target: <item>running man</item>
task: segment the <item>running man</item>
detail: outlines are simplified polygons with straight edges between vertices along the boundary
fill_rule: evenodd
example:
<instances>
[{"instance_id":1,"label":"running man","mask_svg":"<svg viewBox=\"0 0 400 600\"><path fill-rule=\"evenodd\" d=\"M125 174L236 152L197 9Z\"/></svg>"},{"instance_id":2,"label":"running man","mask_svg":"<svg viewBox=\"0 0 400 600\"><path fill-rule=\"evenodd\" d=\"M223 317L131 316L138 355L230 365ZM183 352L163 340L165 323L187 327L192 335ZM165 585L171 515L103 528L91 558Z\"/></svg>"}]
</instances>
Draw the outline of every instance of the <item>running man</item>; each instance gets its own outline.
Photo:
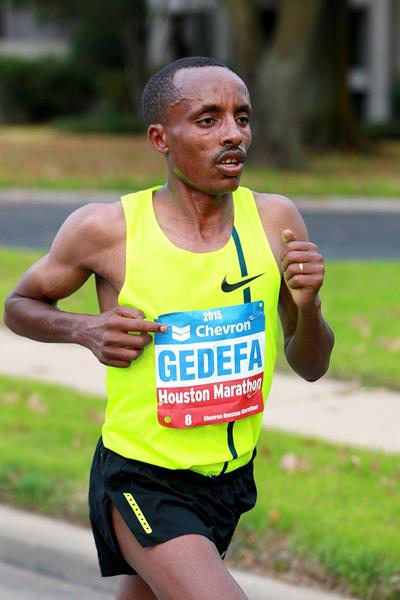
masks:
<instances>
[{"instance_id":1,"label":"running man","mask_svg":"<svg viewBox=\"0 0 400 600\"><path fill-rule=\"evenodd\" d=\"M150 145L166 158L168 176L165 185L127 195L114 204L90 204L79 209L66 220L55 238L49 254L30 268L6 302L6 324L16 333L39 341L77 343L89 349L107 368L107 405L105 422L92 465L89 499L91 520L103 576L124 574L117 600L238 600L246 597L222 562L241 514L255 506L256 492L253 476L253 459L274 367L278 312L282 324L287 362L301 377L313 382L327 371L334 338L323 317L318 293L324 278L323 258L308 236L305 224L293 203L282 195L251 192L239 184L251 138L251 102L244 82L223 64L211 58L193 57L174 61L152 77L143 92L143 107ZM94 272L96 278L100 315L73 314L58 310L57 301L76 292Z\"/></svg>"}]
</instances>

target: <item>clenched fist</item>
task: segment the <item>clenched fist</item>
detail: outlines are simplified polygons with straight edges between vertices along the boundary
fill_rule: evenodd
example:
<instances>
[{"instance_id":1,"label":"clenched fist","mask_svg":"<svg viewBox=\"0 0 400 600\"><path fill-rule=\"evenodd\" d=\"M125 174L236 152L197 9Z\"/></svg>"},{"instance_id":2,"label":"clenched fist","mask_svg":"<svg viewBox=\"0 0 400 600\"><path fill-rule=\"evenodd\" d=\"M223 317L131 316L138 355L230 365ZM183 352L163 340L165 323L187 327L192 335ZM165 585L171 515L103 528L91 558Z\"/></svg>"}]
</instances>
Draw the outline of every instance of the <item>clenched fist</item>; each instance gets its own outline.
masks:
<instances>
[{"instance_id":1,"label":"clenched fist","mask_svg":"<svg viewBox=\"0 0 400 600\"><path fill-rule=\"evenodd\" d=\"M324 277L324 260L316 245L308 241L297 241L294 234L290 229L285 229L282 233L282 239L285 246L281 253L280 258L284 279L295 303L300 308L311 308L315 306L319 290L322 285Z\"/></svg>"},{"instance_id":2,"label":"clenched fist","mask_svg":"<svg viewBox=\"0 0 400 600\"><path fill-rule=\"evenodd\" d=\"M118 306L99 315L89 317L86 326L81 334L81 339L83 338L83 345L90 349L100 362L108 366L126 368L143 353L144 348L151 342L152 338L148 332L167 332L167 326L146 320L143 311L122 306Z\"/></svg>"}]
</instances>

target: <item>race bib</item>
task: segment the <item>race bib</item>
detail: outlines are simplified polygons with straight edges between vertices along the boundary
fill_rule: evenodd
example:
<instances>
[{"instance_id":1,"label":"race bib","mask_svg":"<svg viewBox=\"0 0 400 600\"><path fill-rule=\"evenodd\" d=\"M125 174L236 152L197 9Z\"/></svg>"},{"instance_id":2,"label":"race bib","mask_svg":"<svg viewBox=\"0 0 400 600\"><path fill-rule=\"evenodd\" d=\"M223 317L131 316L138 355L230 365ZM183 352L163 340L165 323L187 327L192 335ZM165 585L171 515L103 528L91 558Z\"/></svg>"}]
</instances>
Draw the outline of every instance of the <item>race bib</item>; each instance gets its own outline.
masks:
<instances>
[{"instance_id":1,"label":"race bib","mask_svg":"<svg viewBox=\"0 0 400 600\"><path fill-rule=\"evenodd\" d=\"M238 420L263 411L262 387L264 371L265 331L264 302L259 301L204 311L172 313L162 315L155 321L168 325L167 333L155 333L155 354L158 420L162 426L177 428L184 428Z\"/></svg>"}]
</instances>

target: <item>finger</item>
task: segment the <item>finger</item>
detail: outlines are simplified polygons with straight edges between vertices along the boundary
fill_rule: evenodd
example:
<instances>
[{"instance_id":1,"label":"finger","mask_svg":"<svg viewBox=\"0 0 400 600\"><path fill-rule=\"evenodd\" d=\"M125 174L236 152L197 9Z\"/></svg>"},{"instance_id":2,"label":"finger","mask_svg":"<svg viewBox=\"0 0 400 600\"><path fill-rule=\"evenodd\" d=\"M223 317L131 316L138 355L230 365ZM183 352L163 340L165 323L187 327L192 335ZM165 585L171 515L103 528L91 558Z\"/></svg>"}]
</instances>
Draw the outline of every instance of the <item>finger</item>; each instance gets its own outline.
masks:
<instances>
[{"instance_id":1,"label":"finger","mask_svg":"<svg viewBox=\"0 0 400 600\"><path fill-rule=\"evenodd\" d=\"M309 263L296 262L288 265L284 272L284 278L287 283L292 278L296 276L319 275L323 277L324 273L324 268L323 264Z\"/></svg>"},{"instance_id":2,"label":"finger","mask_svg":"<svg viewBox=\"0 0 400 600\"><path fill-rule=\"evenodd\" d=\"M107 367L117 367L121 369L125 369L131 365L131 361L124 360L120 360L116 359L103 357L104 358L99 358L99 362Z\"/></svg>"},{"instance_id":3,"label":"finger","mask_svg":"<svg viewBox=\"0 0 400 600\"><path fill-rule=\"evenodd\" d=\"M289 278L286 282L287 287L291 289L307 289L317 291L319 290L322 284L323 279L320 274L314 274L308 275L298 274Z\"/></svg>"},{"instance_id":4,"label":"finger","mask_svg":"<svg viewBox=\"0 0 400 600\"><path fill-rule=\"evenodd\" d=\"M306 241L293 241L287 243L283 248L280 253L280 261L282 262L287 254L293 251L297 251L310 252L319 253L318 247L314 243Z\"/></svg>"},{"instance_id":5,"label":"finger","mask_svg":"<svg viewBox=\"0 0 400 600\"><path fill-rule=\"evenodd\" d=\"M282 233L282 241L286 244L289 242L296 241L296 239L295 235L292 230L288 229L284 229Z\"/></svg>"},{"instance_id":6,"label":"finger","mask_svg":"<svg viewBox=\"0 0 400 600\"><path fill-rule=\"evenodd\" d=\"M288 248L289 250L300 251L307 251L312 250L317 251L318 249L316 245L316 244L307 240L294 240L296 241L291 241L286 243L285 248Z\"/></svg>"},{"instance_id":7,"label":"finger","mask_svg":"<svg viewBox=\"0 0 400 600\"><path fill-rule=\"evenodd\" d=\"M123 305L115 307L115 313L126 318L141 319L141 320L145 319L145 316L144 312L136 308L124 306Z\"/></svg>"},{"instance_id":8,"label":"finger","mask_svg":"<svg viewBox=\"0 0 400 600\"><path fill-rule=\"evenodd\" d=\"M105 340L107 346L111 346L115 347L124 348L141 349L146 346L152 342L152 336L147 333L138 334L126 333L122 333L118 331L109 331L106 336Z\"/></svg>"},{"instance_id":9,"label":"finger","mask_svg":"<svg viewBox=\"0 0 400 600\"><path fill-rule=\"evenodd\" d=\"M287 269L288 265L295 263L309 263L322 264L323 260L322 256L317 253L313 252L290 251L285 255L281 261L281 265L284 272Z\"/></svg>"},{"instance_id":10,"label":"finger","mask_svg":"<svg viewBox=\"0 0 400 600\"><path fill-rule=\"evenodd\" d=\"M101 363L106 366L121 368L127 368L130 366L131 362L119 360L112 359L108 359L104 358L105 359L99 359L100 363Z\"/></svg>"},{"instance_id":11,"label":"finger","mask_svg":"<svg viewBox=\"0 0 400 600\"><path fill-rule=\"evenodd\" d=\"M150 332L154 333L161 332L166 332L169 328L164 324L154 322L140 319L134 319L125 317L119 319L116 323L116 328L122 331L136 332Z\"/></svg>"},{"instance_id":12,"label":"finger","mask_svg":"<svg viewBox=\"0 0 400 600\"><path fill-rule=\"evenodd\" d=\"M131 362L135 360L143 353L143 349L129 349L125 348L105 347L103 350L102 355L108 360L116 360L126 362Z\"/></svg>"}]
</instances>

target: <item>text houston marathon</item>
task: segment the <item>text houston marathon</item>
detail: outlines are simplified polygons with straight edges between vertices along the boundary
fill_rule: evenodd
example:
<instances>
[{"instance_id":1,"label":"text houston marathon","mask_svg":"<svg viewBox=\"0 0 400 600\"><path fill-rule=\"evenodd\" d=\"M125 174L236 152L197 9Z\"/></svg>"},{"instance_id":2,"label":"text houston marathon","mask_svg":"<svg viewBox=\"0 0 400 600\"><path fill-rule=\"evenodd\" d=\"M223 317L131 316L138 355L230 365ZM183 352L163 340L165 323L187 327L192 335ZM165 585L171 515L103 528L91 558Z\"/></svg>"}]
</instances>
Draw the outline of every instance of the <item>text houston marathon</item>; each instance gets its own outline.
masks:
<instances>
[{"instance_id":1,"label":"text houston marathon","mask_svg":"<svg viewBox=\"0 0 400 600\"><path fill-rule=\"evenodd\" d=\"M209 387L201 389L192 387L183 391L170 391L165 388L158 389L158 398L159 404L186 404L210 401L211 396ZM257 391L261 389L263 378L259 377L253 380L248 378L241 381L239 383L229 384L224 383L214 384L213 389L213 395L214 399L230 398L239 397L246 395L250 397Z\"/></svg>"}]
</instances>

